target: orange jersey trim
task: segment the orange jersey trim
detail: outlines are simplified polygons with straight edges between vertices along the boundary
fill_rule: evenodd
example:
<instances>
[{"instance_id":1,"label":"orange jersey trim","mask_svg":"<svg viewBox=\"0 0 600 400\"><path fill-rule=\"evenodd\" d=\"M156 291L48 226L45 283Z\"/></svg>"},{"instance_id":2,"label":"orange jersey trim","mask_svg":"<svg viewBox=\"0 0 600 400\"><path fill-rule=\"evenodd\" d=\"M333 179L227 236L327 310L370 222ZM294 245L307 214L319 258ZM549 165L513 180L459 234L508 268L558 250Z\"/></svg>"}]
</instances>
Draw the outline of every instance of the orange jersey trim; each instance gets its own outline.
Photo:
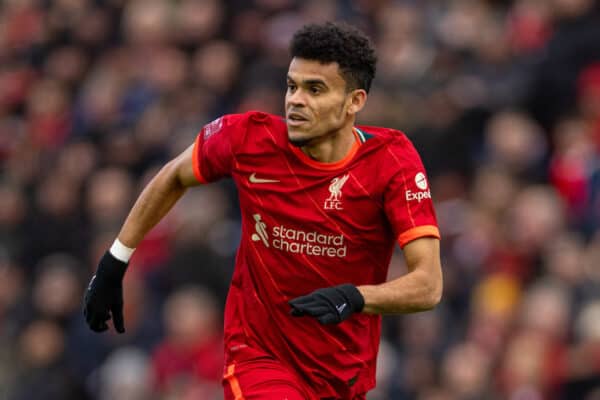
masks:
<instances>
[{"instance_id":1,"label":"orange jersey trim","mask_svg":"<svg viewBox=\"0 0 600 400\"><path fill-rule=\"evenodd\" d=\"M224 374L224 378L229 384L231 389L234 396L234 400L244 400L244 398L237 378L234 374L235 370L235 364L232 364L227 367L227 371L225 375Z\"/></svg>"},{"instance_id":2,"label":"orange jersey trim","mask_svg":"<svg viewBox=\"0 0 600 400\"><path fill-rule=\"evenodd\" d=\"M196 139L194 145L192 157L192 161L193 171L196 178L200 183L207 183L207 182L202 175L200 171L200 165L198 147L199 147L200 135L202 134L199 134Z\"/></svg>"},{"instance_id":3,"label":"orange jersey trim","mask_svg":"<svg viewBox=\"0 0 600 400\"><path fill-rule=\"evenodd\" d=\"M355 142L350 150L343 159L332 163L326 163L317 161L313 159L306 155L303 151L296 147L290 144L287 144L290 148L298 157L301 161L310 166L317 169L329 171L339 169L343 167L349 163L353 158L357 152L361 144L361 141L355 129L353 127L353 133L355 138Z\"/></svg>"},{"instance_id":4,"label":"orange jersey trim","mask_svg":"<svg viewBox=\"0 0 600 400\"><path fill-rule=\"evenodd\" d=\"M418 238L423 237L435 237L439 239L441 238L438 227L431 225L426 225L422 226L418 226L407 230L400 234L397 241L402 248L409 242Z\"/></svg>"}]
</instances>

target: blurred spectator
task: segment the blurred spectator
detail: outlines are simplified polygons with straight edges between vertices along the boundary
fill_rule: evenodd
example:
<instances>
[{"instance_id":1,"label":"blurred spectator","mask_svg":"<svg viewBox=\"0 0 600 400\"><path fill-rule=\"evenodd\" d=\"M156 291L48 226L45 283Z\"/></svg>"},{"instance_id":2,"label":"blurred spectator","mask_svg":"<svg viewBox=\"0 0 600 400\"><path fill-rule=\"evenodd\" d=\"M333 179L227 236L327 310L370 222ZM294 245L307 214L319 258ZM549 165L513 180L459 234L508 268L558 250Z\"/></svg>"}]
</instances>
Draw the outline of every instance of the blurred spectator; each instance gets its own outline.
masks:
<instances>
[{"instance_id":1,"label":"blurred spectator","mask_svg":"<svg viewBox=\"0 0 600 400\"><path fill-rule=\"evenodd\" d=\"M469 325L465 336L490 355L497 356L502 350L517 313L522 294L521 286L515 277L504 273L497 273L486 276L474 287L471 302L471 311Z\"/></svg>"},{"instance_id":2,"label":"blurred spectator","mask_svg":"<svg viewBox=\"0 0 600 400\"><path fill-rule=\"evenodd\" d=\"M464 343L456 346L451 349L446 356L441 367L442 371L442 381L445 385L446 389L453 398L463 400L479 399L486 396L490 387L491 379L491 357L483 351L476 345L472 343Z\"/></svg>"},{"instance_id":3,"label":"blurred spectator","mask_svg":"<svg viewBox=\"0 0 600 400\"><path fill-rule=\"evenodd\" d=\"M36 268L35 273L35 281L33 285L32 297L34 310L42 317L50 319L60 323L64 326L75 316L79 313L80 306L80 302L83 291L81 276L82 269L74 257L64 254L53 254L42 259Z\"/></svg>"},{"instance_id":4,"label":"blurred spectator","mask_svg":"<svg viewBox=\"0 0 600 400\"><path fill-rule=\"evenodd\" d=\"M124 219L131 205L133 197L133 183L130 175L126 170L114 168L95 171L90 177L86 195L87 213L92 225L96 231L116 230Z\"/></svg>"},{"instance_id":5,"label":"blurred spectator","mask_svg":"<svg viewBox=\"0 0 600 400\"><path fill-rule=\"evenodd\" d=\"M23 226L26 220L27 206L25 194L20 186L6 183L0 183L0 227L1 251L7 253L5 257L9 255L14 257L20 255L24 251L25 241L25 234Z\"/></svg>"},{"instance_id":6,"label":"blurred spectator","mask_svg":"<svg viewBox=\"0 0 600 400\"><path fill-rule=\"evenodd\" d=\"M7 398L13 400L26 400L36 398L63 400L86 399L81 386L74 378L71 372L65 364L64 355L65 340L63 330L55 323L42 319L34 321L26 327L20 338L19 345L19 354L18 375L15 386Z\"/></svg>"},{"instance_id":7,"label":"blurred spectator","mask_svg":"<svg viewBox=\"0 0 600 400\"><path fill-rule=\"evenodd\" d=\"M486 144L488 148L489 154L486 158L487 161L506 169L515 176L528 178L532 182L543 176L541 164L546 153L546 147L545 138L541 129L533 120L524 114L513 112L503 112L497 114L490 119L486 133Z\"/></svg>"},{"instance_id":8,"label":"blurred spectator","mask_svg":"<svg viewBox=\"0 0 600 400\"><path fill-rule=\"evenodd\" d=\"M224 308L225 300L232 271L233 259L240 233L238 224L227 218L229 209L223 188L217 185L213 185L199 188L193 192L186 195L175 207L174 213L177 229L172 239L172 247L174 251L169 260L165 269L164 280L174 287L190 284L195 284L208 287L218 296L220 308Z\"/></svg>"},{"instance_id":9,"label":"blurred spectator","mask_svg":"<svg viewBox=\"0 0 600 400\"><path fill-rule=\"evenodd\" d=\"M17 358L17 353L14 344L18 337L20 330L19 322L21 322L21 316L23 309L20 305L26 301L26 292L27 288L22 268L11 263L6 254L0 254L0 398L8 398L9 389L17 378L14 366Z\"/></svg>"},{"instance_id":10,"label":"blurred spectator","mask_svg":"<svg viewBox=\"0 0 600 400\"><path fill-rule=\"evenodd\" d=\"M562 198L568 208L568 216L573 223L582 224L588 210L591 192L591 177L595 151L594 146L585 123L582 119L573 118L560 121L557 125L554 135L556 150L551 161L549 170L550 180Z\"/></svg>"},{"instance_id":11,"label":"blurred spectator","mask_svg":"<svg viewBox=\"0 0 600 400\"><path fill-rule=\"evenodd\" d=\"M49 148L55 148L63 144L66 140L70 133L71 127L71 120L68 107L69 102L68 95L64 86L57 81L48 79L38 81L30 91L27 103L27 116L29 124L29 130L32 137L31 143L36 147Z\"/></svg>"},{"instance_id":12,"label":"blurred spectator","mask_svg":"<svg viewBox=\"0 0 600 400\"><path fill-rule=\"evenodd\" d=\"M102 384L102 375L96 373L115 350L121 347L133 346L148 354L157 344L163 336L161 321L156 316L158 305L154 293L149 291L147 286L141 275L135 269L128 273L124 282L124 290L128 292L124 299L124 310L127 320L124 334L119 335L112 333L105 335L98 335L86 328L83 316L78 313L77 318L70 325L67 334L69 346L66 350L67 361L79 381L86 381L89 395L94 396L98 393Z\"/></svg>"},{"instance_id":13,"label":"blurred spectator","mask_svg":"<svg viewBox=\"0 0 600 400\"><path fill-rule=\"evenodd\" d=\"M508 268L521 277L527 279L532 277L534 263L544 245L563 230L566 224L563 205L556 193L549 187L541 185L532 185L522 190L513 200L505 223L506 235L512 249L502 249L502 251L508 251L512 254L507 256L511 260L506 260L508 264L497 266L501 268Z\"/></svg>"},{"instance_id":14,"label":"blurred spectator","mask_svg":"<svg viewBox=\"0 0 600 400\"><path fill-rule=\"evenodd\" d=\"M134 347L123 347L114 352L109 356L99 372L100 376L100 395L97 397L101 400L147 400L152 399L150 383L150 374L147 354L140 350Z\"/></svg>"},{"instance_id":15,"label":"blurred spectator","mask_svg":"<svg viewBox=\"0 0 600 400\"><path fill-rule=\"evenodd\" d=\"M194 79L217 95L221 96L229 94L238 77L240 66L239 55L235 47L228 42L222 41L214 41L206 44L197 51L194 56L193 63ZM219 68L214 68L213 65L219 65Z\"/></svg>"},{"instance_id":16,"label":"blurred spectator","mask_svg":"<svg viewBox=\"0 0 600 400\"><path fill-rule=\"evenodd\" d=\"M79 203L80 199L80 187L78 183L67 176L59 173L54 174L53 171L45 171L42 179L35 188L34 198L35 202L35 207L30 208L24 226L27 245L23 255L27 265L32 268L41 258L54 252L63 251L80 257L86 250L78 243L87 238L89 233L83 217Z\"/></svg>"},{"instance_id":17,"label":"blurred spectator","mask_svg":"<svg viewBox=\"0 0 600 400\"><path fill-rule=\"evenodd\" d=\"M575 328L576 340L575 344L571 349L567 357L567 375L568 381L564 393L565 397L575 398L587 396L586 399L598 397L598 388L600 384L600 338L599 334L600 302L597 300L593 300L583 306L575 322Z\"/></svg>"},{"instance_id":18,"label":"blurred spectator","mask_svg":"<svg viewBox=\"0 0 600 400\"><path fill-rule=\"evenodd\" d=\"M184 287L172 294L167 300L163 309L163 318L165 322L166 334L165 340L154 350L152 365L154 376L154 385L157 391L168 398L194 398L213 399L218 398L222 390L220 385L223 369L222 348L222 340L219 324L219 310L213 297L206 290L196 287Z\"/></svg>"},{"instance_id":19,"label":"blurred spectator","mask_svg":"<svg viewBox=\"0 0 600 400\"><path fill-rule=\"evenodd\" d=\"M584 68L578 76L577 88L578 90L578 105L584 117L587 121L591 129L588 132L588 139L594 143L597 151L600 144L600 62L594 62Z\"/></svg>"}]
</instances>

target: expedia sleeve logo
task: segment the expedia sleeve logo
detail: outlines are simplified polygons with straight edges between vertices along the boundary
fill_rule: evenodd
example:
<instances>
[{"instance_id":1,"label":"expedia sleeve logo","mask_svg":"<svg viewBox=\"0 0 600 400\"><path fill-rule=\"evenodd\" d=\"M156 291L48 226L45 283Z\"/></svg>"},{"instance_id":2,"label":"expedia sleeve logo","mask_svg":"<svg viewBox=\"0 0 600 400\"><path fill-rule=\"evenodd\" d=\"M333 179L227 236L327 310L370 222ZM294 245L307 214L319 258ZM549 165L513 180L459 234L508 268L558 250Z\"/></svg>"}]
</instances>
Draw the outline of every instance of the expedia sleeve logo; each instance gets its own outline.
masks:
<instances>
[{"instance_id":1,"label":"expedia sleeve logo","mask_svg":"<svg viewBox=\"0 0 600 400\"><path fill-rule=\"evenodd\" d=\"M414 179L416 187L421 190L416 191L412 191L409 189L406 190L405 195L407 202L414 201L420 202L425 199L431 199L431 193L429 189L427 178L423 172L419 172L415 175Z\"/></svg>"}]
</instances>

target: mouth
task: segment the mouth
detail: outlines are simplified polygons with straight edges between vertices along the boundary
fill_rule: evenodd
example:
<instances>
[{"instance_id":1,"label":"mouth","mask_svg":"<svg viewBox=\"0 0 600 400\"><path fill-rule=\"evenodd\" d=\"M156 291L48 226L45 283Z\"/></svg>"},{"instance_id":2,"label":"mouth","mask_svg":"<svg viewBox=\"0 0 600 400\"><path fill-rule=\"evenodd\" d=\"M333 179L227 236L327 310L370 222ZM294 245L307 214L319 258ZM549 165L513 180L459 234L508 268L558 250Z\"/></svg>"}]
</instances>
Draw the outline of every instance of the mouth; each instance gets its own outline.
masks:
<instances>
[{"instance_id":1,"label":"mouth","mask_svg":"<svg viewBox=\"0 0 600 400\"><path fill-rule=\"evenodd\" d=\"M288 125L295 126L301 125L309 121L304 115L298 113L292 112L287 115L287 119L286 121Z\"/></svg>"}]
</instances>

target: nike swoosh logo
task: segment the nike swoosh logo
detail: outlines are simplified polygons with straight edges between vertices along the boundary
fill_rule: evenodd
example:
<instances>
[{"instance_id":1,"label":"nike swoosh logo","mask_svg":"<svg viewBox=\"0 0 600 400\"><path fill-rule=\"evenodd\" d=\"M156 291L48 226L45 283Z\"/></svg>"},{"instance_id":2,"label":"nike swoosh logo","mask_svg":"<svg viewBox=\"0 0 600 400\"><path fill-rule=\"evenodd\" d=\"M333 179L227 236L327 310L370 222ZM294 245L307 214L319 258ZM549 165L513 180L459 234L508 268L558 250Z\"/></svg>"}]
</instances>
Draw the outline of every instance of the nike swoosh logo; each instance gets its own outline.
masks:
<instances>
[{"instance_id":1,"label":"nike swoosh logo","mask_svg":"<svg viewBox=\"0 0 600 400\"><path fill-rule=\"evenodd\" d=\"M272 183L281 182L278 180L261 178L256 177L256 173L252 173L249 177L249 181L252 183Z\"/></svg>"},{"instance_id":2,"label":"nike swoosh logo","mask_svg":"<svg viewBox=\"0 0 600 400\"><path fill-rule=\"evenodd\" d=\"M336 306L336 308L339 314L341 314L346 307L347 305L347 303L344 303L340 306Z\"/></svg>"}]
</instances>

